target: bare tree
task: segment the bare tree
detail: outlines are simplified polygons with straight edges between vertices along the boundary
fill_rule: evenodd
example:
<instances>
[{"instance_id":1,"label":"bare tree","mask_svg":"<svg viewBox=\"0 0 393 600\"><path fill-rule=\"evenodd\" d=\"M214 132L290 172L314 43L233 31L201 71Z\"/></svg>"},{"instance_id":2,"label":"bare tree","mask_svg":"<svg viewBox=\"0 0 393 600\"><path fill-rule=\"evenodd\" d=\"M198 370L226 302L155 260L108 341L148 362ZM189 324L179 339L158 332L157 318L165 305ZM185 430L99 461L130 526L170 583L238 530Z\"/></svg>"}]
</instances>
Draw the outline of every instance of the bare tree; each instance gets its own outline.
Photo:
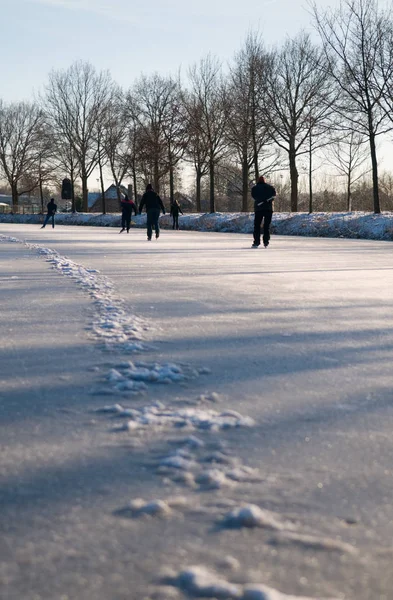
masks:
<instances>
[{"instance_id":1,"label":"bare tree","mask_svg":"<svg viewBox=\"0 0 393 600\"><path fill-rule=\"evenodd\" d=\"M347 212L352 210L352 186L369 171L364 169L365 165L369 160L370 156L366 146L367 139L351 130L349 133L333 141L327 148L325 155L327 160L336 170L339 176L343 177L345 181Z\"/></svg>"},{"instance_id":2,"label":"bare tree","mask_svg":"<svg viewBox=\"0 0 393 600\"><path fill-rule=\"evenodd\" d=\"M130 126L124 104L124 98L122 93L119 89L112 100L107 112L106 118L103 124L104 126L103 145L108 161L109 166L116 188L119 202L120 200L120 187L129 169L130 139Z\"/></svg>"},{"instance_id":3,"label":"bare tree","mask_svg":"<svg viewBox=\"0 0 393 600\"><path fill-rule=\"evenodd\" d=\"M64 177L64 173L66 173L71 182L71 186L72 196L71 200L72 204L72 212L76 212L75 195L75 188L77 179L80 177L80 166L73 145L67 140L69 139L57 134L59 133L55 131L52 133L56 150L55 158L56 157L59 184Z\"/></svg>"},{"instance_id":4,"label":"bare tree","mask_svg":"<svg viewBox=\"0 0 393 600\"><path fill-rule=\"evenodd\" d=\"M332 85L327 73L325 56L319 48L311 43L309 35L302 33L295 38L287 40L281 50L272 52L270 56L270 62L265 74L263 94L264 106L269 125L269 131L272 138L279 147L288 154L291 183L291 211L296 212L298 208L298 183L299 175L297 165L298 156L309 152L310 130L312 129L316 137L318 127L320 127L331 111L332 101Z\"/></svg>"},{"instance_id":5,"label":"bare tree","mask_svg":"<svg viewBox=\"0 0 393 600\"><path fill-rule=\"evenodd\" d=\"M41 127L37 148L38 155L37 174L38 184L41 203L41 210L44 211L44 186L47 186L56 182L56 172L58 164L55 158L57 153L57 149L52 135L50 130L46 124Z\"/></svg>"},{"instance_id":6,"label":"bare tree","mask_svg":"<svg viewBox=\"0 0 393 600\"><path fill-rule=\"evenodd\" d=\"M133 118L137 120L140 127L141 141L143 148L143 157L145 165L153 180L154 187L159 193L161 180L169 171L167 148L167 141L165 137L165 127L170 119L173 105L173 98L177 85L173 78L165 78L155 74L149 77L142 75L128 95L127 106Z\"/></svg>"},{"instance_id":7,"label":"bare tree","mask_svg":"<svg viewBox=\"0 0 393 600\"><path fill-rule=\"evenodd\" d=\"M43 124L42 113L37 105L23 102L7 104L0 100L0 166L11 189L13 206L17 209L20 195L32 190L38 183L38 169L40 153L40 135ZM29 189L21 190L19 186L23 178L30 173L35 175Z\"/></svg>"},{"instance_id":8,"label":"bare tree","mask_svg":"<svg viewBox=\"0 0 393 600\"><path fill-rule=\"evenodd\" d=\"M163 133L166 144L168 169L169 173L169 188L170 202L174 203L174 190L175 172L186 151L189 135L187 124L187 115L186 108L182 100L182 94L180 85L177 81L176 86L172 87L169 109L163 119Z\"/></svg>"},{"instance_id":9,"label":"bare tree","mask_svg":"<svg viewBox=\"0 0 393 600\"><path fill-rule=\"evenodd\" d=\"M200 138L204 140L208 150L210 189L209 200L211 213L215 213L215 168L217 164L227 150L227 143L225 139L227 108L226 86L221 71L221 65L218 60L209 55L201 60L199 64L192 67L189 72L192 91L197 100L196 105L200 111L197 119L190 126L199 132Z\"/></svg>"},{"instance_id":10,"label":"bare tree","mask_svg":"<svg viewBox=\"0 0 393 600\"><path fill-rule=\"evenodd\" d=\"M201 212L201 200L202 178L209 173L209 149L208 142L204 133L202 125L202 117L203 113L201 101L195 93L187 92L183 92L183 104L187 116L186 120L188 139L185 156L186 160L192 163L195 171L196 193L196 208L197 212Z\"/></svg>"},{"instance_id":11,"label":"bare tree","mask_svg":"<svg viewBox=\"0 0 393 600\"><path fill-rule=\"evenodd\" d=\"M379 8L376 0L343 0L337 10L320 11L315 3L312 6L317 29L321 37L331 74L341 91L341 103L338 109L352 124L352 130L366 136L369 142L372 168L374 212L380 213L380 205L378 185L378 166L376 146L376 136L386 132L392 125L386 126L386 113L383 106L383 101L392 82L393 63L391 59L386 62L386 55L391 55L389 28L389 19Z\"/></svg>"},{"instance_id":12,"label":"bare tree","mask_svg":"<svg viewBox=\"0 0 393 600\"><path fill-rule=\"evenodd\" d=\"M249 34L242 49L236 54L234 63L230 70L230 77L228 89L228 101L227 138L230 145L234 150L237 160L242 170L242 212L248 211L250 176L250 170L254 167L255 178L257 182L259 175L259 164L261 151L267 146L270 139L262 103L263 76L268 57L257 34ZM268 150L268 155L276 162L277 152Z\"/></svg>"},{"instance_id":13,"label":"bare tree","mask_svg":"<svg viewBox=\"0 0 393 600\"><path fill-rule=\"evenodd\" d=\"M113 92L113 82L108 71L97 73L93 65L78 60L67 71L52 71L49 76L49 82L46 88L45 108L48 117L53 127L60 136L64 136L73 149L79 163L82 188L83 210L88 211L88 193L87 180L97 166L99 158L99 153L97 145L97 127L102 119L107 108L107 103Z\"/></svg>"}]
</instances>

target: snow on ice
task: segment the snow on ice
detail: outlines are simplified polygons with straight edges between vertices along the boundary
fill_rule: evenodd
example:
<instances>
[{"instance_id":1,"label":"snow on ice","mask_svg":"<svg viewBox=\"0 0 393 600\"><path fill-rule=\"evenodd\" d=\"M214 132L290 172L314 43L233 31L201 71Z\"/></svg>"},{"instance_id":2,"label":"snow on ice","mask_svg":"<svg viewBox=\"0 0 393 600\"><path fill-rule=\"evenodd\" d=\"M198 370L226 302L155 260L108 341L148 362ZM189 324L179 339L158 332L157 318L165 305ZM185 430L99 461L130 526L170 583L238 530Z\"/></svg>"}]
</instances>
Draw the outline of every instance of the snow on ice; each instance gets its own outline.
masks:
<instances>
[{"instance_id":1,"label":"snow on ice","mask_svg":"<svg viewBox=\"0 0 393 600\"><path fill-rule=\"evenodd\" d=\"M251 504L233 510L224 517L223 524L230 527L246 527L251 528L258 527L268 529L281 531L287 529L294 529L294 525L291 523L286 521L282 521L279 515L273 512L261 508L256 505Z\"/></svg>"},{"instance_id":2,"label":"snow on ice","mask_svg":"<svg viewBox=\"0 0 393 600\"><path fill-rule=\"evenodd\" d=\"M107 350L118 350L124 352L148 351L148 346L143 343L148 327L147 321L130 313L125 309L122 301L115 295L112 283L95 269L89 269L68 259L52 249L25 242L16 238L1 235L0 239L10 242L21 243L31 250L46 258L49 263L62 274L71 278L86 291L94 301L95 309L92 326L92 331L96 338L101 341Z\"/></svg>"},{"instance_id":3,"label":"snow on ice","mask_svg":"<svg viewBox=\"0 0 393 600\"><path fill-rule=\"evenodd\" d=\"M179 407L173 408L155 404L145 406L139 409L131 408L133 409L123 408L120 404L100 408L99 412L113 412L119 417L130 417L133 423L140 427L150 427L155 429L170 428L180 428L190 430L195 430L216 432L222 430L243 427L252 427L255 423L252 418L245 416L245 417L234 411L219 412L211 409L192 407L181 408ZM127 422L126 425L122 425L120 429L125 429L129 426Z\"/></svg>"}]
</instances>

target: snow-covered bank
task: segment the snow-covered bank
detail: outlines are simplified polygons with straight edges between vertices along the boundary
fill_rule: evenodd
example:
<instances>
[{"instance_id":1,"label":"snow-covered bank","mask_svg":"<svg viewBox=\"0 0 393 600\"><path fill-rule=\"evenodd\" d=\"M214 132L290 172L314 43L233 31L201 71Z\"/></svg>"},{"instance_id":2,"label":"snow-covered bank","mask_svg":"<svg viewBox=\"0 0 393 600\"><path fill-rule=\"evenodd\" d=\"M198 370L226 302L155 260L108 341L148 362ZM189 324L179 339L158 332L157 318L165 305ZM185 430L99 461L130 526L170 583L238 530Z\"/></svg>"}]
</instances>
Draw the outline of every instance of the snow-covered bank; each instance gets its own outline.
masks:
<instances>
[{"instance_id":1,"label":"snow-covered bank","mask_svg":"<svg viewBox=\"0 0 393 600\"><path fill-rule=\"evenodd\" d=\"M278 213L274 214L272 224L272 233L279 235L296 235L314 237L337 237L384 240L393 241L393 212L379 214L360 212L346 213ZM223 213L205 214L193 213L184 215L179 218L179 228L184 230L247 233L251 234L253 230L253 213ZM56 215L56 223L61 225L109 227L120 227L120 214L110 214L106 215L91 213L61 214ZM44 215L6 215L0 214L0 223L15 223L42 224ZM133 218L134 227L142 228L146 226L146 215L144 214ZM170 215L165 215L160 218L160 225L165 229L171 228L172 222Z\"/></svg>"}]
</instances>

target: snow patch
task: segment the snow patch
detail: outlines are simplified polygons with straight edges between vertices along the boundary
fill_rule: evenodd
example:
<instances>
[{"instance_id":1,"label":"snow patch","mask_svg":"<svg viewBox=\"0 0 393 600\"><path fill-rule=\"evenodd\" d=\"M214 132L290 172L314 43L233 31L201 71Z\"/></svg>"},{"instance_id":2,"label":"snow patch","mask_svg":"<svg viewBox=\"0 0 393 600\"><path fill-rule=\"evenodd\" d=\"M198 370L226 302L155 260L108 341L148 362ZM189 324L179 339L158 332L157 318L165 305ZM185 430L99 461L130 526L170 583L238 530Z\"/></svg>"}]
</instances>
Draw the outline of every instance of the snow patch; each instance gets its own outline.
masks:
<instances>
[{"instance_id":1,"label":"snow patch","mask_svg":"<svg viewBox=\"0 0 393 600\"><path fill-rule=\"evenodd\" d=\"M171 513L171 509L168 503L162 500L154 500L146 503L143 499L136 499L130 502L130 508L133 513L138 516L140 515L161 516L166 516Z\"/></svg>"},{"instance_id":2,"label":"snow patch","mask_svg":"<svg viewBox=\"0 0 393 600\"><path fill-rule=\"evenodd\" d=\"M289 595L282 593L277 590L262 584L234 584L227 581L214 572L209 570L203 566L198 565L189 567L183 570L176 576L168 577L167 579L169 583L186 593L195 597L199 597L230 600L324 600L320 596L317 598ZM331 598L330 600L339 600Z\"/></svg>"},{"instance_id":3,"label":"snow patch","mask_svg":"<svg viewBox=\"0 0 393 600\"><path fill-rule=\"evenodd\" d=\"M212 410L196 408L182 408L166 407L161 402L160 405L155 404L146 406L140 409L123 409L119 404L113 405L121 408L104 407L98 410L101 412L113 412L120 416L129 417L139 426L157 428L183 428L191 430L211 431L215 432L226 429L244 427L252 427L255 423L250 417L244 417L238 413L234 414L222 413ZM190 437L187 445L200 447L204 444L199 439ZM117 385L123 386L144 385L143 382L122 382Z\"/></svg>"},{"instance_id":4,"label":"snow patch","mask_svg":"<svg viewBox=\"0 0 393 600\"><path fill-rule=\"evenodd\" d=\"M273 512L261 508L254 504L250 504L233 510L224 517L223 524L230 527L245 527L252 528L257 527L279 531L294 529L294 525L287 521L282 521L279 515Z\"/></svg>"},{"instance_id":5,"label":"snow patch","mask_svg":"<svg viewBox=\"0 0 393 600\"><path fill-rule=\"evenodd\" d=\"M200 566L192 566L180 572L174 583L183 591L198 597L225 599L240 599L242 595L242 591L239 585L232 584L221 578L215 573L210 571L204 567Z\"/></svg>"},{"instance_id":6,"label":"snow patch","mask_svg":"<svg viewBox=\"0 0 393 600\"><path fill-rule=\"evenodd\" d=\"M164 500L160 499L157 499L149 501L139 498L132 500L127 507L119 512L122 514L130 512L133 517L150 516L166 517L171 515L176 510L184 510L191 506L191 502L188 498L181 496L173 496L175 497L170 497Z\"/></svg>"}]
</instances>

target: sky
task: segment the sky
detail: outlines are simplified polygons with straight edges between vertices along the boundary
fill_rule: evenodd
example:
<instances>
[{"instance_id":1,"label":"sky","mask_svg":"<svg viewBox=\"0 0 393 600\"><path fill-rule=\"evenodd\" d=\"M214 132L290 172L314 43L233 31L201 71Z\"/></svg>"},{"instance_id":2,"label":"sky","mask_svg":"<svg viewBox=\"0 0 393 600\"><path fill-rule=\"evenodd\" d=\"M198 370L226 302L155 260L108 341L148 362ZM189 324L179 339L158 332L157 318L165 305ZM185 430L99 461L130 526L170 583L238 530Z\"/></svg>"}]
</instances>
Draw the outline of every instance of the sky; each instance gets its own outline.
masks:
<instances>
[{"instance_id":1,"label":"sky","mask_svg":"<svg viewBox=\"0 0 393 600\"><path fill-rule=\"evenodd\" d=\"M1 27L0 40L0 98L8 102L32 99L44 86L51 70L67 69L75 60L89 61L99 70L108 69L114 79L127 90L142 73L147 75L157 72L163 75L175 74L180 69L185 75L189 67L210 52L226 63L242 45L248 32L259 30L267 46L279 44L288 36L295 36L301 29L313 31L307 0L200 0L196 2L183 0L74 0L0 0ZM338 6L338 0L317 0L318 7Z\"/></svg>"}]
</instances>

